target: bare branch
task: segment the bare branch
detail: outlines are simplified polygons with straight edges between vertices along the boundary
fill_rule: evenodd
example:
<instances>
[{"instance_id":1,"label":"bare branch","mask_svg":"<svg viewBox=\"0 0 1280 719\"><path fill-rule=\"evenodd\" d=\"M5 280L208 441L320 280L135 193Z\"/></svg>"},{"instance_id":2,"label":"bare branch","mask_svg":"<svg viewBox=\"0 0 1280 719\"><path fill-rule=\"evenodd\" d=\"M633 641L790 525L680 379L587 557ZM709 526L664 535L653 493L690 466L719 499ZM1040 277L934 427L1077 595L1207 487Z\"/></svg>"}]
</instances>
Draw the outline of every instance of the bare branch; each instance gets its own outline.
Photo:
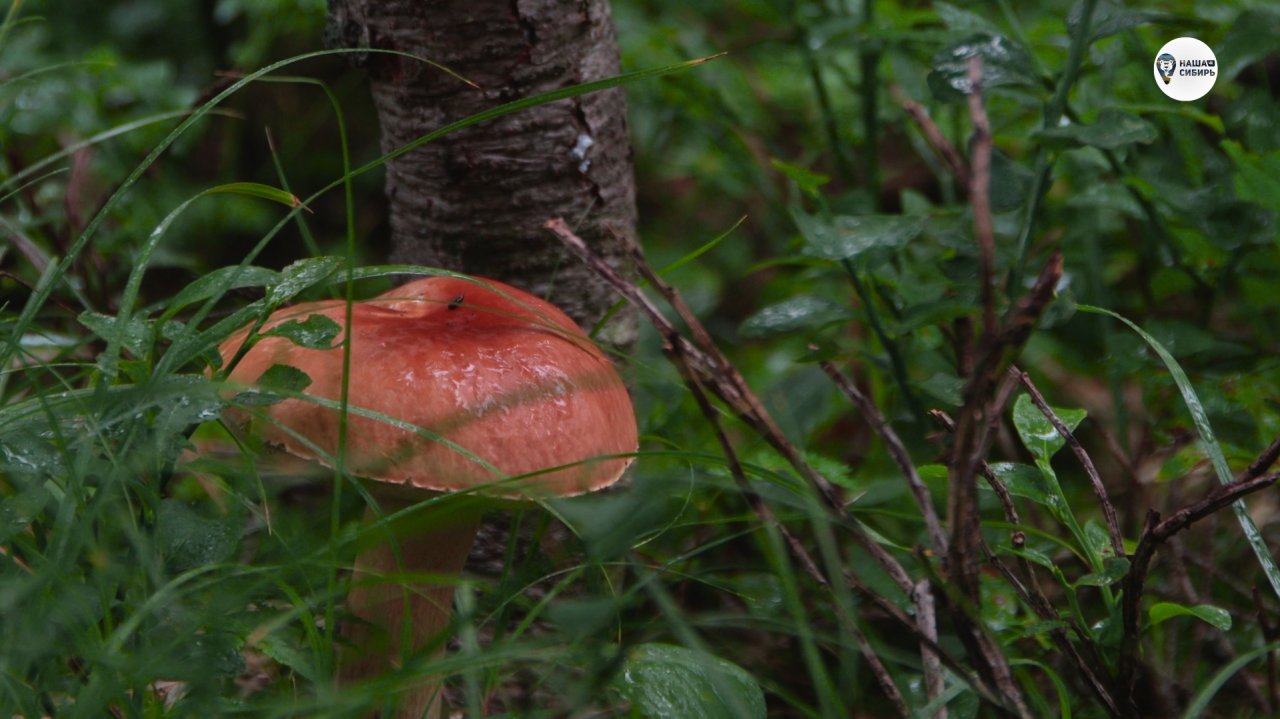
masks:
<instances>
[{"instance_id":1,"label":"bare branch","mask_svg":"<svg viewBox=\"0 0 1280 719\"><path fill-rule=\"evenodd\" d=\"M1280 457L1280 436L1277 436L1267 448L1261 453L1259 457L1252 462L1238 480L1251 479L1263 475Z\"/></svg>"},{"instance_id":2,"label":"bare branch","mask_svg":"<svg viewBox=\"0 0 1280 719\"><path fill-rule=\"evenodd\" d=\"M928 579L923 579L916 585L915 596L918 614L917 621L920 631L936 645L938 638L934 603ZM945 689L945 679L939 657L929 645L921 643L921 659L927 698L932 701L941 696ZM947 719L948 713L944 704L934 714L932 719Z\"/></svg>"},{"instance_id":3,"label":"bare branch","mask_svg":"<svg viewBox=\"0 0 1280 719\"><path fill-rule=\"evenodd\" d=\"M967 194L970 186L970 171L964 160L953 144L947 139L922 105L908 96L899 85L895 84L890 87L891 94L913 120L929 144L941 157L961 189Z\"/></svg>"},{"instance_id":4,"label":"bare branch","mask_svg":"<svg viewBox=\"0 0 1280 719\"><path fill-rule=\"evenodd\" d=\"M829 481L809 465L781 431L737 370L716 346L698 320L681 301L677 292L661 279L633 244L631 251L640 272L672 305L690 327L695 337L704 340L705 346L697 346L682 335L634 284L624 279L577 237L562 219L556 218L545 222L546 228L647 315L666 343L668 352L677 351L683 360L675 365L681 371L696 377L696 381L730 407L740 419L768 442L812 485L839 527L850 533L857 544L872 557L907 594L914 597L914 583L901 564L870 536L859 521L850 515ZM872 591L855 576L845 571L845 581L892 616L921 641L927 643L949 669L966 680L984 700L1007 711L1011 696L1015 699L1019 715L1027 716L1019 696L1011 683L995 688L949 656L919 629L914 620L890 601Z\"/></svg>"},{"instance_id":5,"label":"bare branch","mask_svg":"<svg viewBox=\"0 0 1280 719\"><path fill-rule=\"evenodd\" d=\"M682 302L672 304L691 327L693 333L707 342L706 346L698 347L682 336L678 331L635 285L622 277L573 233L563 219L555 218L545 222L545 227L559 237L561 241L647 315L667 343L677 347L687 361L686 367L697 373L703 384L737 413L739 417L781 454L813 487L826 508L865 551L876 560L905 592L911 593L914 583L901 564L863 529L861 523L849 514L833 485L807 462L799 451L785 436L734 366L724 356L697 319ZM634 244L631 251L640 272L665 297L678 299L678 294L657 275Z\"/></svg>"},{"instance_id":6,"label":"bare branch","mask_svg":"<svg viewBox=\"0 0 1280 719\"><path fill-rule=\"evenodd\" d=\"M968 80L969 84L968 103L973 126L972 155L972 176L969 196L973 215L974 235L979 249L981 265L980 292L983 314L983 337L989 339L996 332L997 326L994 291L995 257L994 232L990 206L990 176L992 141L989 120L981 97L982 79L982 56L975 54L968 59Z\"/></svg>"},{"instance_id":7,"label":"bare branch","mask_svg":"<svg viewBox=\"0 0 1280 719\"><path fill-rule=\"evenodd\" d=\"M863 415L885 444L887 449L905 478L920 511L934 549L938 556L945 556L947 552L947 541L929 491L920 476L904 444L872 400L863 393L830 361L822 361L820 367Z\"/></svg>"},{"instance_id":8,"label":"bare branch","mask_svg":"<svg viewBox=\"0 0 1280 719\"><path fill-rule=\"evenodd\" d=\"M1054 412L1027 373L1011 366L1010 370L1026 390L1032 401L1040 411L1051 423L1084 468L1095 494L1099 500L1107 526L1114 555L1122 558L1126 553L1116 511L1108 496L1100 476L1091 458L1070 429Z\"/></svg>"},{"instance_id":9,"label":"bare branch","mask_svg":"<svg viewBox=\"0 0 1280 719\"><path fill-rule=\"evenodd\" d=\"M1123 633L1118 664L1118 686L1124 693L1123 700L1133 707L1138 665L1137 656L1140 635L1139 620L1146 577L1157 548L1180 531L1230 505L1238 499L1271 486L1280 478L1280 472L1242 480L1219 486L1206 497L1181 509L1162 521L1156 511L1149 512L1137 546L1131 558L1131 565L1124 581L1123 604Z\"/></svg>"}]
</instances>

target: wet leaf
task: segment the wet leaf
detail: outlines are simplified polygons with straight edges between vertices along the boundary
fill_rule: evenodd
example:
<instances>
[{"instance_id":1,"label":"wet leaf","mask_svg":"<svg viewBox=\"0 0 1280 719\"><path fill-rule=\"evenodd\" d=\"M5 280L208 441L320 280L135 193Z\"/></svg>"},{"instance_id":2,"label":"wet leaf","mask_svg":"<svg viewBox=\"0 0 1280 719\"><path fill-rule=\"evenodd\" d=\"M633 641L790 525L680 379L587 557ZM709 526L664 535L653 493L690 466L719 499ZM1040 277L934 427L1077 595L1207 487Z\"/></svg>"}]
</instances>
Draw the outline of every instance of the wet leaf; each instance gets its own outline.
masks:
<instances>
[{"instance_id":1,"label":"wet leaf","mask_svg":"<svg viewBox=\"0 0 1280 719\"><path fill-rule=\"evenodd\" d=\"M1136 143L1149 144L1158 138L1156 127L1137 115L1113 109L1103 111L1095 122L1088 124L1075 124L1038 131L1037 135L1051 141L1058 141L1069 145L1097 147L1103 149L1115 149Z\"/></svg>"},{"instance_id":2,"label":"wet leaf","mask_svg":"<svg viewBox=\"0 0 1280 719\"><path fill-rule=\"evenodd\" d=\"M808 195L815 196L820 192L821 187L830 182L830 176L816 172L804 167L773 158L771 161L771 165L793 181L801 191Z\"/></svg>"},{"instance_id":3,"label":"wet leaf","mask_svg":"<svg viewBox=\"0 0 1280 719\"><path fill-rule=\"evenodd\" d=\"M1122 31L1168 18L1168 14L1163 12L1134 10L1114 0L1103 0L1097 2L1090 19L1090 43ZM1084 1L1080 0L1072 7L1067 16L1067 27L1074 38L1078 33L1083 13Z\"/></svg>"},{"instance_id":4,"label":"wet leaf","mask_svg":"<svg viewBox=\"0 0 1280 719\"><path fill-rule=\"evenodd\" d=\"M991 176L989 184L990 205L992 212L999 213L1012 211L1021 208L1026 201L1032 182L1033 174L1030 170L1015 162L998 149L993 149L991 156Z\"/></svg>"},{"instance_id":5,"label":"wet leaf","mask_svg":"<svg viewBox=\"0 0 1280 719\"><path fill-rule=\"evenodd\" d=\"M834 322L851 319L852 314L846 306L821 297L809 295L801 295L764 308L744 321L738 330L741 337L754 339L767 338L803 330L813 330Z\"/></svg>"},{"instance_id":6,"label":"wet leaf","mask_svg":"<svg viewBox=\"0 0 1280 719\"><path fill-rule=\"evenodd\" d=\"M1222 66L1221 71L1221 81L1231 81L1245 68L1261 61L1276 50L1275 42L1280 33L1280 13L1274 8L1257 8L1245 12L1234 20L1222 41L1215 46L1216 53Z\"/></svg>"},{"instance_id":7,"label":"wet leaf","mask_svg":"<svg viewBox=\"0 0 1280 719\"><path fill-rule=\"evenodd\" d=\"M272 336L283 337L300 346L311 349L332 349L335 345L335 341L342 329L339 324L327 316L319 314L311 314L304 320L290 320L280 324L263 333L263 336Z\"/></svg>"},{"instance_id":8,"label":"wet leaf","mask_svg":"<svg viewBox=\"0 0 1280 719\"><path fill-rule=\"evenodd\" d=\"M270 269L254 266L234 266L218 268L202 276L181 290L170 302L167 314L171 314L183 307L215 296L229 290L247 287L267 287L279 281L281 277L280 273Z\"/></svg>"},{"instance_id":9,"label":"wet leaf","mask_svg":"<svg viewBox=\"0 0 1280 719\"><path fill-rule=\"evenodd\" d=\"M927 77L927 83L937 99L945 102L961 100L969 93L970 87L967 75L969 58L979 54L983 59L982 85L984 89L1012 85L1035 85L1030 57L1022 47L1001 34L986 32L975 34L942 50L934 56L932 63L933 69Z\"/></svg>"},{"instance_id":10,"label":"wet leaf","mask_svg":"<svg viewBox=\"0 0 1280 719\"><path fill-rule=\"evenodd\" d=\"M792 215L806 242L804 254L830 260L852 260L874 249L894 250L902 247L921 233L925 225L925 218L916 216L892 215L835 216L829 219L808 215L793 208Z\"/></svg>"},{"instance_id":11,"label":"wet leaf","mask_svg":"<svg viewBox=\"0 0 1280 719\"><path fill-rule=\"evenodd\" d=\"M1051 422L1034 404L1028 395L1022 393L1016 401L1013 412L1014 425L1024 445L1038 460L1047 461L1065 445L1065 438L1061 436ZM1050 407L1068 429L1073 431L1087 415L1087 411L1080 409L1065 409Z\"/></svg>"},{"instance_id":12,"label":"wet leaf","mask_svg":"<svg viewBox=\"0 0 1280 719\"><path fill-rule=\"evenodd\" d=\"M1231 616L1227 611L1218 607L1205 604L1190 606L1169 602L1161 602L1153 605L1147 612L1152 625L1156 625L1174 617L1189 616L1202 620L1222 631L1229 631L1233 623Z\"/></svg>"},{"instance_id":13,"label":"wet leaf","mask_svg":"<svg viewBox=\"0 0 1280 719\"><path fill-rule=\"evenodd\" d=\"M150 326L143 317L133 316L122 326L117 317L89 311L84 311L76 319L92 332L110 343L115 343L125 348L136 357L144 357L150 344Z\"/></svg>"},{"instance_id":14,"label":"wet leaf","mask_svg":"<svg viewBox=\"0 0 1280 719\"><path fill-rule=\"evenodd\" d=\"M1238 198L1247 202L1251 202L1272 210L1280 211L1280 151L1272 151L1262 155L1246 152L1241 145L1233 141L1225 140L1221 145L1237 167L1233 182L1233 187Z\"/></svg>"},{"instance_id":15,"label":"wet leaf","mask_svg":"<svg viewBox=\"0 0 1280 719\"><path fill-rule=\"evenodd\" d=\"M959 407L963 404L962 393L965 381L955 375L944 373L937 373L917 385L922 391L937 400L951 407Z\"/></svg>"},{"instance_id":16,"label":"wet leaf","mask_svg":"<svg viewBox=\"0 0 1280 719\"><path fill-rule=\"evenodd\" d=\"M168 566L172 571L179 572L228 560L233 554L239 542L244 522L243 517L237 514L230 514L218 517L205 517L183 503L172 499L164 499L160 504L156 518L156 536Z\"/></svg>"},{"instance_id":17,"label":"wet leaf","mask_svg":"<svg viewBox=\"0 0 1280 719\"><path fill-rule=\"evenodd\" d=\"M268 298L274 305L288 301L306 289L315 285L328 278L342 266L342 259L334 257L315 257L294 262L283 269L281 281L270 289Z\"/></svg>"},{"instance_id":18,"label":"wet leaf","mask_svg":"<svg viewBox=\"0 0 1280 719\"><path fill-rule=\"evenodd\" d=\"M277 403L286 399L286 395L301 392L312 383L312 379L302 370L288 365L277 364L272 366L257 379L254 388L243 391L236 395L234 403L245 406L263 406Z\"/></svg>"},{"instance_id":19,"label":"wet leaf","mask_svg":"<svg viewBox=\"0 0 1280 719\"><path fill-rule=\"evenodd\" d=\"M1127 558L1111 556L1105 559L1103 565L1103 571L1088 574L1075 581L1076 586L1110 586L1123 579L1130 569L1130 562Z\"/></svg>"},{"instance_id":20,"label":"wet leaf","mask_svg":"<svg viewBox=\"0 0 1280 719\"><path fill-rule=\"evenodd\" d=\"M1002 462L990 465L994 475L1003 482L1011 495L1026 498L1044 506L1055 506L1058 502L1055 494L1046 481L1042 473L1036 468L1026 464ZM987 487L985 483L979 486Z\"/></svg>"},{"instance_id":21,"label":"wet leaf","mask_svg":"<svg viewBox=\"0 0 1280 719\"><path fill-rule=\"evenodd\" d=\"M720 658L678 646L650 642L631 649L616 682L617 688L649 719L665 719L671 717L697 717L701 719L762 719L767 715L763 693L753 677L739 666Z\"/></svg>"}]
</instances>

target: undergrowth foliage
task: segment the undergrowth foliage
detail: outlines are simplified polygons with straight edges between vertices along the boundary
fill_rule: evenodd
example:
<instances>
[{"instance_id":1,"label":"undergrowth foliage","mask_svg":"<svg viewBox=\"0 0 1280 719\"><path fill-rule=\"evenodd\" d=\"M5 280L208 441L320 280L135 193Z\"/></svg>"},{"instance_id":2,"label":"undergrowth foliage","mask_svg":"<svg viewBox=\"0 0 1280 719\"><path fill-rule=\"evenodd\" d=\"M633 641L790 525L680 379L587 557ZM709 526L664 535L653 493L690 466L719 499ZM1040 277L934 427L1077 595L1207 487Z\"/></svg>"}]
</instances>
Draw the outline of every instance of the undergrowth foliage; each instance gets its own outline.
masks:
<instances>
[{"instance_id":1,"label":"undergrowth foliage","mask_svg":"<svg viewBox=\"0 0 1280 719\"><path fill-rule=\"evenodd\" d=\"M58 42L70 28L12 3L0 31L0 332L0 715L359 717L426 672L449 678L448 703L473 716L733 717L1238 716L1280 712L1274 654L1280 646L1274 463L1280 454L1275 288L1280 279L1280 137L1273 42L1280 12L1221 3L1134 8L1099 0L1021 9L1000 1L979 12L940 2L928 9L787 0L730 7L638 2L614 5L628 66L654 68L503 105L383 155L346 117L369 119L329 50L276 58L261 26L221 52L193 44L193 55L260 69L191 84L177 66L109 45L84 56ZM358 545L386 527L359 521L369 497L355 478L282 465L252 439L225 432L222 412L304 396L309 377L283 368L253 392L225 386L218 343L299 299L367 296L398 276L446 271L374 264L364 238L378 233L376 172L391 155L500 114L625 82L632 98L645 248L631 248L639 282L620 276L575 237L570 218L544 218L571 256L591 265L649 320L649 333L625 364L644 435L630 487L516 512L503 556L460 579L447 654L414 657L372 684L338 688L333 679L349 571ZM1197 35L1218 52L1221 74L1211 95L1190 105L1165 100L1150 78L1155 49L1179 34ZM271 331L304 346L328 346L339 333L332 323L301 322ZM291 105L276 131L260 139L248 92ZM218 18L287 16L286 3L223 3ZM318 29L324 9L310 2L293 31ZM218 246L220 232L239 238L230 260ZM157 0L143 5L163 16L178 4ZM257 162L216 163L241 151Z\"/></svg>"}]
</instances>

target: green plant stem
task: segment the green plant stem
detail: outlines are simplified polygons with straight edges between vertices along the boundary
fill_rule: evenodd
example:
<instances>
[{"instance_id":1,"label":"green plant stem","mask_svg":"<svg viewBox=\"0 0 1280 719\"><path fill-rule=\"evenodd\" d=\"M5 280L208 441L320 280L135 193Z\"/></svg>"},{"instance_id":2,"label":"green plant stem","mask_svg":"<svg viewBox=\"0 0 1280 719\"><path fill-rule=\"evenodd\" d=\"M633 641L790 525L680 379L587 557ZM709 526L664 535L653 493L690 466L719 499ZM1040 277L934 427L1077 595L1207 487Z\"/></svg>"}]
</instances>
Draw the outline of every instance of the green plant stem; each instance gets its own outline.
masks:
<instances>
[{"instance_id":1,"label":"green plant stem","mask_svg":"<svg viewBox=\"0 0 1280 719\"><path fill-rule=\"evenodd\" d=\"M839 134L839 123L834 110L829 93L822 77L822 69L812 44L812 37L809 27L799 16L795 2L788 3L794 23L799 34L799 43L809 77L812 84L822 117L823 126L838 175L844 184L853 184L854 174Z\"/></svg>"},{"instance_id":2,"label":"green plant stem","mask_svg":"<svg viewBox=\"0 0 1280 719\"><path fill-rule=\"evenodd\" d=\"M860 51L861 82L860 87L862 117L864 134L863 161L863 183L870 195L872 210L878 212L880 209L880 165L878 117L879 85L878 67L881 55L879 49L871 48ZM863 10L862 27L864 37L871 37L874 18L874 0L863 0Z\"/></svg>"},{"instance_id":3,"label":"green plant stem","mask_svg":"<svg viewBox=\"0 0 1280 719\"><path fill-rule=\"evenodd\" d=\"M1090 43L1092 17L1096 8L1097 0L1085 0L1076 32L1072 37L1066 67L1053 95L1045 110L1043 126L1046 130L1057 125L1066 110L1068 93L1078 77L1084 54ZM1033 187L1019 234L1016 259L1011 268L1007 289L1010 296L1014 296L1021 286L1024 267L1041 201L1049 186L1051 177L1051 164L1048 150L1042 145L1036 152Z\"/></svg>"},{"instance_id":4,"label":"green plant stem","mask_svg":"<svg viewBox=\"0 0 1280 719\"><path fill-rule=\"evenodd\" d=\"M868 322L887 353L894 376L915 418L920 422L924 417L924 411L911 388L906 368L897 344L886 332L872 298L864 285L851 261L844 259L841 263L867 313Z\"/></svg>"}]
</instances>

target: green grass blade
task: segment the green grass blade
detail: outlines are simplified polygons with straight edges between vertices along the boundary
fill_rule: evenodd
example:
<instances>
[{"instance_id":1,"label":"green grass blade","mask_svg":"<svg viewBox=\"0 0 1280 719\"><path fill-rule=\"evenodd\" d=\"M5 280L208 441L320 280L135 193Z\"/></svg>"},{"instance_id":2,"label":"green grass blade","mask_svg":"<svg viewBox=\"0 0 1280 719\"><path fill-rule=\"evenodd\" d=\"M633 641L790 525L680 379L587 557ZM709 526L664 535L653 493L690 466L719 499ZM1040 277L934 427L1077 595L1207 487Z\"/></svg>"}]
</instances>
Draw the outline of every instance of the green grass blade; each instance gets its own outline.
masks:
<instances>
[{"instance_id":1,"label":"green grass blade","mask_svg":"<svg viewBox=\"0 0 1280 719\"><path fill-rule=\"evenodd\" d=\"M1216 694L1240 669L1267 653L1280 649L1280 642L1274 642L1253 649L1240 655L1220 670L1200 691L1189 705L1183 715L1183 719L1196 719L1205 711Z\"/></svg>"},{"instance_id":2,"label":"green grass blade","mask_svg":"<svg viewBox=\"0 0 1280 719\"><path fill-rule=\"evenodd\" d=\"M10 29L14 26L16 19L22 5L22 0L12 0L10 6L0 27L0 48L3 48L4 42Z\"/></svg>"},{"instance_id":3,"label":"green grass blade","mask_svg":"<svg viewBox=\"0 0 1280 719\"><path fill-rule=\"evenodd\" d=\"M249 182L240 182L221 185L203 191L185 201L167 215L152 232L137 258L121 298L116 327L123 328L128 326L141 286L141 282L152 255L172 224L189 206L202 197L215 194L241 194L266 199L296 208L301 206L301 200L292 194L267 185ZM123 331L112 334L102 358L101 365L103 369L101 380L105 385L114 373L114 366L122 345Z\"/></svg>"},{"instance_id":4,"label":"green grass blade","mask_svg":"<svg viewBox=\"0 0 1280 719\"><path fill-rule=\"evenodd\" d=\"M59 151L43 158L0 182L0 189L6 189L61 159L68 157L83 149L128 133L146 126L187 116L192 111L184 109L150 115L122 124L65 147ZM209 113L224 116L235 116L230 113L214 111Z\"/></svg>"},{"instance_id":5,"label":"green grass blade","mask_svg":"<svg viewBox=\"0 0 1280 719\"><path fill-rule=\"evenodd\" d=\"M1211 426L1207 413L1185 372L1171 354L1153 337L1127 318L1104 308L1086 305L1076 305L1079 310L1108 316L1121 321L1141 337L1157 354L1165 364L1174 380L1192 417L1194 423L1220 482L1225 485L1234 481L1234 476ZM1245 536L1276 595L1280 598L1280 572L1261 533L1249 515L1242 499L1232 503L1232 508Z\"/></svg>"}]
</instances>

